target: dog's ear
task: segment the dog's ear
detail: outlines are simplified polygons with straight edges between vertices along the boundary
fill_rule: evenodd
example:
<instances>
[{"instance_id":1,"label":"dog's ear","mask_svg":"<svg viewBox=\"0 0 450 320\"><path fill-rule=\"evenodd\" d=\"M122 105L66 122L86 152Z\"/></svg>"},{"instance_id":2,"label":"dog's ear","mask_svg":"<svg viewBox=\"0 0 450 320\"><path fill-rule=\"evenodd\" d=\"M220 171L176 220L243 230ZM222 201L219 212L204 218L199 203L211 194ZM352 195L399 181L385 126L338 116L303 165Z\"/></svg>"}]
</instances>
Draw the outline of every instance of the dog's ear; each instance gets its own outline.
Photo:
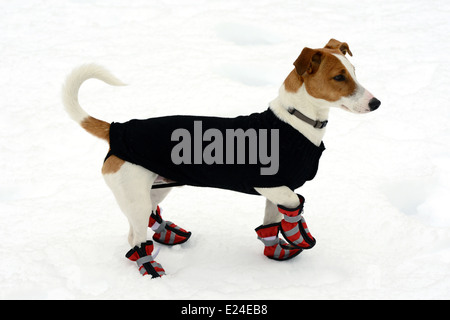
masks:
<instances>
[{"instance_id":1,"label":"dog's ear","mask_svg":"<svg viewBox=\"0 0 450 320\"><path fill-rule=\"evenodd\" d=\"M318 69L322 60L322 53L318 50L307 48L305 47L297 59L294 63L295 68L297 73L301 76L306 72L309 74L315 73Z\"/></svg>"},{"instance_id":2,"label":"dog's ear","mask_svg":"<svg viewBox=\"0 0 450 320\"><path fill-rule=\"evenodd\" d=\"M349 45L345 42L341 42L335 39L330 39L330 40L326 46L325 47L325 48L334 49L339 49L344 55L347 53L351 56L353 56L351 51L350 50Z\"/></svg>"}]
</instances>

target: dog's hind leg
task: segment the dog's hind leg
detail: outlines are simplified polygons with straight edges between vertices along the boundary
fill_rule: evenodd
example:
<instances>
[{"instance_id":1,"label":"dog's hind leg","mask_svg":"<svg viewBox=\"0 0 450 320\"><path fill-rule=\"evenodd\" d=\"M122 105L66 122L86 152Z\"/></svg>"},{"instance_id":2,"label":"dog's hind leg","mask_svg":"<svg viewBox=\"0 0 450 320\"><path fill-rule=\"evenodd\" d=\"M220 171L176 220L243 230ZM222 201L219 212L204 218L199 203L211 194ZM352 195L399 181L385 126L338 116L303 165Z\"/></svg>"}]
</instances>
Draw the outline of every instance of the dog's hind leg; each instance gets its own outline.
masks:
<instances>
[{"instance_id":1,"label":"dog's hind leg","mask_svg":"<svg viewBox=\"0 0 450 320\"><path fill-rule=\"evenodd\" d=\"M167 245L174 245L183 243L187 241L190 237L192 233L181 228L171 221L167 221L163 219L161 214L162 210L159 205L167 195L170 192L171 188L161 188L157 189L152 189L151 195L153 207L148 226L155 232L152 239L159 243Z\"/></svg>"},{"instance_id":2,"label":"dog's hind leg","mask_svg":"<svg viewBox=\"0 0 450 320\"><path fill-rule=\"evenodd\" d=\"M159 264L155 262L152 255L153 249L153 241L147 241L147 227L152 208L152 203L150 193L151 187L157 176L156 174L140 166L125 162L116 157L112 156L105 161L103 170L102 170L105 181L112 191L119 206L126 216L130 225L130 229L128 237L129 244L132 248L125 256L130 260L136 262L142 275L150 275L154 278L165 274L164 270ZM114 171L107 167L111 162L120 160L120 166L116 166Z\"/></svg>"},{"instance_id":3,"label":"dog's hind leg","mask_svg":"<svg viewBox=\"0 0 450 320\"><path fill-rule=\"evenodd\" d=\"M158 205L165 199L168 194L172 189L171 187L166 187L168 188L162 188L152 189L151 192L152 207L152 211L156 211Z\"/></svg>"},{"instance_id":4,"label":"dog's hind leg","mask_svg":"<svg viewBox=\"0 0 450 320\"><path fill-rule=\"evenodd\" d=\"M132 164L124 161L119 170L112 173L104 173L104 178L114 195L119 206L128 219L130 225L129 244L133 247L146 241L148 221L152 210L152 204L150 194L151 186L158 175L140 166ZM104 165L105 166L112 157L107 159Z\"/></svg>"}]
</instances>

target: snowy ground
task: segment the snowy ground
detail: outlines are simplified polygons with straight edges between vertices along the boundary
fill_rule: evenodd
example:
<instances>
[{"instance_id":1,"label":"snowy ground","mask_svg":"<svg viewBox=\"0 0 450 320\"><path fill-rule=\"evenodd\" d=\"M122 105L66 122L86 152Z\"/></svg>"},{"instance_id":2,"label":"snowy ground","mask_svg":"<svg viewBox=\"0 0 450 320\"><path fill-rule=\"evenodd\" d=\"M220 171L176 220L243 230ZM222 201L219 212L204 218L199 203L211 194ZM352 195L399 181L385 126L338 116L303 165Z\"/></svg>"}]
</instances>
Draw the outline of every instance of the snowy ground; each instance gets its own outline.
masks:
<instances>
[{"instance_id":1,"label":"snowy ground","mask_svg":"<svg viewBox=\"0 0 450 320\"><path fill-rule=\"evenodd\" d=\"M281 1L269 0L241 1L48 0L32 1L0 1L0 179L0 299L402 299L450 299L450 219L448 200L450 193L450 111L447 100L450 81L450 1L424 0ZM169 275L157 280L141 277L134 264L126 260L128 224L100 175L100 168L108 146L81 130L63 111L59 92L66 74L81 63L94 62L104 65L130 86L115 89L97 81L88 81L80 92L81 103L92 115L111 122L169 114L195 114L231 116L263 110L274 97L303 47L323 47L331 37L348 42L354 55L351 61L356 66L359 81L383 102L379 111L361 117L333 109L325 140L326 147L316 179L297 190L308 199L305 212L309 227L318 242L315 248L283 264L265 258L254 230L262 221L264 198L217 190L185 187L175 190L163 204L165 217L194 232L190 241L180 247L162 248L158 259Z\"/></svg>"}]
</instances>

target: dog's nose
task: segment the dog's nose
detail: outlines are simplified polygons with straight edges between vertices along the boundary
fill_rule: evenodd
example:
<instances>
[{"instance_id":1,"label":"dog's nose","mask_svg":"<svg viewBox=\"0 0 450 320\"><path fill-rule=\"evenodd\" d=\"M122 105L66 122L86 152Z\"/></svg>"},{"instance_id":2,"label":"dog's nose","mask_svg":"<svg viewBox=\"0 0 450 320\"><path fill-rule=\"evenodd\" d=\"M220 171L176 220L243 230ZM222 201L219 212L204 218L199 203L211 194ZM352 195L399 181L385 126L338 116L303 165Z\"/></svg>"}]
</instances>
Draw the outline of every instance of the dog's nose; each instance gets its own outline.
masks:
<instances>
[{"instance_id":1,"label":"dog's nose","mask_svg":"<svg viewBox=\"0 0 450 320\"><path fill-rule=\"evenodd\" d=\"M377 99L376 98L372 98L369 102L369 105L370 111L374 111L374 110L378 109L381 104L381 102Z\"/></svg>"}]
</instances>

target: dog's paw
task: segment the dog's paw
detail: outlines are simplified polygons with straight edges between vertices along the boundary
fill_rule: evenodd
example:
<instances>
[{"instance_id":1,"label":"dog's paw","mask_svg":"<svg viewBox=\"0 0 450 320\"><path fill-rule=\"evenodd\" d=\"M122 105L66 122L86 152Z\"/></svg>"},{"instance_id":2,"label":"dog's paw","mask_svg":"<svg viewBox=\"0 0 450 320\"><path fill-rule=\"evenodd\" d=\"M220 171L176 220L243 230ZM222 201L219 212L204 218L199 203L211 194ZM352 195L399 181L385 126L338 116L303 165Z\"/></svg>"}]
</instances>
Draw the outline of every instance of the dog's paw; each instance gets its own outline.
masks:
<instances>
[{"instance_id":1,"label":"dog's paw","mask_svg":"<svg viewBox=\"0 0 450 320\"><path fill-rule=\"evenodd\" d=\"M166 221L162 219L161 214L161 210L159 206L157 206L156 213L152 212L149 222L149 226L155 233L153 236L153 240L159 243L167 245L174 245L181 244L187 241L191 237L191 232L187 231L170 221Z\"/></svg>"},{"instance_id":2,"label":"dog's paw","mask_svg":"<svg viewBox=\"0 0 450 320\"><path fill-rule=\"evenodd\" d=\"M151 275L152 278L157 278L165 275L165 271L160 264L155 261L156 256L158 252L153 256L152 253L154 248L153 243L150 239L146 242L141 244L141 246L135 246L133 249L129 250L126 256L129 260L134 261L137 263L139 270L142 275Z\"/></svg>"},{"instance_id":3,"label":"dog's paw","mask_svg":"<svg viewBox=\"0 0 450 320\"><path fill-rule=\"evenodd\" d=\"M302 252L302 249L292 245L288 244L283 240L278 237L280 226L279 222L274 224L262 225L255 229L258 236L258 239L262 241L265 247L264 250L264 255L269 258L274 260L281 261L288 260L298 255Z\"/></svg>"},{"instance_id":4,"label":"dog's paw","mask_svg":"<svg viewBox=\"0 0 450 320\"><path fill-rule=\"evenodd\" d=\"M283 214L284 217L280 225L281 233L286 240L292 245L298 248L307 249L313 248L316 243L316 240L311 234L306 223L306 221L302 215L303 211L303 207L305 200L301 195L298 195L300 202L299 206L295 208L287 208L279 205L278 208L279 212Z\"/></svg>"}]
</instances>

